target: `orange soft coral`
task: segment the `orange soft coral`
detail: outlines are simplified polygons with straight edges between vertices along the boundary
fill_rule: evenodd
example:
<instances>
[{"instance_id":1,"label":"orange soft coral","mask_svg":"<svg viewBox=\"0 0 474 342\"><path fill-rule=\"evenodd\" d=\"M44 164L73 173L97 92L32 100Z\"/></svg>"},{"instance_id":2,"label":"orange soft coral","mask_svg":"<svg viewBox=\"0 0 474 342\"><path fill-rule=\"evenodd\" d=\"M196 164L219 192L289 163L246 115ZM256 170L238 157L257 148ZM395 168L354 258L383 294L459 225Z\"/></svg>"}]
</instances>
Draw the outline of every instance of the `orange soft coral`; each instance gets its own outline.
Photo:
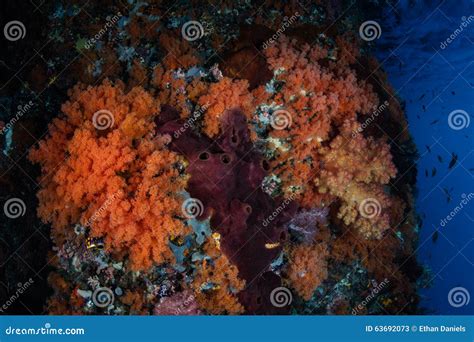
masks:
<instances>
[{"instance_id":1,"label":"orange soft coral","mask_svg":"<svg viewBox=\"0 0 474 342\"><path fill-rule=\"evenodd\" d=\"M154 68L152 84L158 90L156 95L161 103L169 105L176 109L180 112L181 117L188 117L191 113L190 101L197 102L198 98L206 92L208 88L208 84L204 82L198 77L193 78L191 82L186 81L183 73L180 74L176 71L168 69L165 70L161 64Z\"/></svg>"},{"instance_id":2,"label":"orange soft coral","mask_svg":"<svg viewBox=\"0 0 474 342\"><path fill-rule=\"evenodd\" d=\"M188 68L197 64L198 64L199 60L194 50L186 40L171 34L164 33L159 37L160 44L167 52L167 53L163 60L163 64L167 69Z\"/></svg>"},{"instance_id":3,"label":"orange soft coral","mask_svg":"<svg viewBox=\"0 0 474 342\"><path fill-rule=\"evenodd\" d=\"M244 308L239 302L236 294L244 288L245 282L238 278L238 271L236 267L232 265L226 256L220 252L218 242L211 240L206 244L205 251L212 260L204 259L198 269L198 272L193 282L192 286L196 294L197 301L202 309L211 314L238 314L243 312ZM206 286L210 287L208 290Z\"/></svg>"},{"instance_id":4,"label":"orange soft coral","mask_svg":"<svg viewBox=\"0 0 474 342\"><path fill-rule=\"evenodd\" d=\"M204 120L204 131L208 136L213 137L220 133L220 118L224 111L234 108L240 108L249 120L252 115L254 107L253 104L253 97L248 90L248 82L245 80L235 80L225 77L218 82L211 85L207 93L199 98L198 104L201 106L207 106L207 111Z\"/></svg>"},{"instance_id":5,"label":"orange soft coral","mask_svg":"<svg viewBox=\"0 0 474 342\"><path fill-rule=\"evenodd\" d=\"M262 87L255 89L254 94L258 101L279 106L281 108L275 113L283 113L290 118L287 125L281 129L270 128L270 137L280 143L275 145L275 157L272 163L275 173L283 180L283 191L288 196L295 192L300 194L303 205L317 204L329 200L329 197L322 197L309 181L320 168L320 160L319 151L323 143L329 139L334 129L342 125L347 121L354 121L359 113L367 113L378 103L378 99L368 84L358 81L354 71L349 68L345 62L328 63L324 61L328 56L327 50L317 45L300 44L283 36L278 43L265 50L268 63L275 73L275 80L281 87L276 91L264 93Z\"/></svg>"},{"instance_id":6,"label":"orange soft coral","mask_svg":"<svg viewBox=\"0 0 474 342\"><path fill-rule=\"evenodd\" d=\"M108 251L130 254L132 269L146 269L154 262L158 263L171 259L172 254L167 245L170 235L181 235L188 231L179 218L181 200L177 193L184 188L186 180L174 166L181 162L179 157L156 144L149 133L153 128L153 116L158 112L158 103L142 89L136 88L125 94L122 86L105 83L101 86L84 89L77 87L71 92L71 100L63 106L64 118L56 120L50 127L50 136L41 142L38 148L31 152L30 159L41 164L44 174L50 174L44 181L38 194L39 202L38 214L44 221L53 223L53 236L58 243L65 240L70 225L79 222L90 228L90 235L104 237ZM102 130L96 128L98 123L94 121L94 113L105 109L112 114L108 129Z\"/></svg>"},{"instance_id":7,"label":"orange soft coral","mask_svg":"<svg viewBox=\"0 0 474 342\"><path fill-rule=\"evenodd\" d=\"M289 264L287 272L289 280L291 285L303 299L310 300L316 288L326 279L328 275L326 258L327 258L329 254L326 243L322 242L311 245L300 245L293 247L289 254Z\"/></svg>"}]
</instances>

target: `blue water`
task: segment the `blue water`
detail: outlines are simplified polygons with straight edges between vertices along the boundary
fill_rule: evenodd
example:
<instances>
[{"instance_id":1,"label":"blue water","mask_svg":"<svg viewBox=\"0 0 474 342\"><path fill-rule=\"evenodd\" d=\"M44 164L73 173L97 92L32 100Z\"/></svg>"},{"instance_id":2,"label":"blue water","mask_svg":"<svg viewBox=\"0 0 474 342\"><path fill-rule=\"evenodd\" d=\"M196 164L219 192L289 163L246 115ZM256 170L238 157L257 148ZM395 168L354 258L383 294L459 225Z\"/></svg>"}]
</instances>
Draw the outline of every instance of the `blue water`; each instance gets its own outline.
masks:
<instances>
[{"instance_id":1,"label":"blue water","mask_svg":"<svg viewBox=\"0 0 474 342\"><path fill-rule=\"evenodd\" d=\"M422 298L421 306L436 314L474 314L474 199L470 200L443 226L441 220L462 203L463 196L474 192L474 154L473 150L474 110L474 16L474 3L469 0L431 1L413 1L403 0L392 6L388 5L383 17L376 19L382 29L382 34L375 47L378 57L387 73L398 97L406 101L406 110L410 131L419 150L417 185L418 189L417 208L423 219L418 250L418 260L431 270L432 287L420 290ZM469 303L459 307L451 306L448 300L448 292L455 287L464 287L472 298ZM471 123L461 123L462 130L452 129L448 123L449 114L455 110L462 110L461 115ZM448 166L453 152L458 155L458 162L449 170ZM438 240L433 242L432 235L438 229ZM453 34L455 38L450 42L445 41ZM436 175L432 177L432 169L436 167ZM460 30L464 19L465 27ZM424 175L428 169L428 178Z\"/></svg>"}]
</instances>

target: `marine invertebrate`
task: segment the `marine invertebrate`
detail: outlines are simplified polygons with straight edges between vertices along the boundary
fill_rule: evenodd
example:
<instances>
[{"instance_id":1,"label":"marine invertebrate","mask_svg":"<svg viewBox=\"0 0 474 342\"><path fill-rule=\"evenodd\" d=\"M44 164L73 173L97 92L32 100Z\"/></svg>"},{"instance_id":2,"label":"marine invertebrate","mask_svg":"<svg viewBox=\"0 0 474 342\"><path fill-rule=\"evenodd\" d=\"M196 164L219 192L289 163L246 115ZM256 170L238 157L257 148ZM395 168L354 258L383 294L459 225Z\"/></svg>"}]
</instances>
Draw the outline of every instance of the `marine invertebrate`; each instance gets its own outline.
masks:
<instances>
[{"instance_id":1,"label":"marine invertebrate","mask_svg":"<svg viewBox=\"0 0 474 342\"><path fill-rule=\"evenodd\" d=\"M288 230L300 236L302 241L305 243L309 243L313 242L318 232L323 226L327 224L328 220L329 208L327 207L321 208L317 207L315 208L307 209L303 209L297 212L287 224Z\"/></svg>"},{"instance_id":2,"label":"marine invertebrate","mask_svg":"<svg viewBox=\"0 0 474 342\"><path fill-rule=\"evenodd\" d=\"M191 286L193 288L199 307L211 314L238 314L244 312L244 308L237 298L236 294L244 288L245 282L238 277L238 269L229 262L228 258L219 251L219 247L215 240L210 239L204 248L208 258L203 259L197 269L197 273Z\"/></svg>"},{"instance_id":3,"label":"marine invertebrate","mask_svg":"<svg viewBox=\"0 0 474 342\"><path fill-rule=\"evenodd\" d=\"M56 119L50 127L50 133L30 155L30 159L41 164L45 177L42 188L38 193L39 203L38 214L43 220L53 224L53 235L57 243L61 243L71 231L68 226L80 222L89 228L91 236L104 237L107 251L118 253L129 253L133 269L146 269L154 262L158 263L172 259L172 254L167 245L170 236L186 234L187 229L177 217L180 212L180 198L178 194L185 186L185 179L178 170L180 159L177 155L160 147L147 132L153 127L153 118L157 112L157 102L142 89L136 88L125 94L122 84L113 85L107 82L97 87L74 88L69 101L63 107L64 118ZM94 116L106 107L104 114L110 125L105 129L99 126L101 119Z\"/></svg>"},{"instance_id":4,"label":"marine invertebrate","mask_svg":"<svg viewBox=\"0 0 474 342\"><path fill-rule=\"evenodd\" d=\"M303 15L277 40L268 40L274 32L268 27L281 24L285 16L293 16L299 4L278 5L278 12L266 17L256 13L254 25L236 25L252 6L226 12L231 19L206 16L206 29L219 30L218 34L204 34L199 41L189 42L178 36L177 29L190 15L184 8L176 9L180 19L157 20L168 11L161 4L136 3L113 30L102 45L83 52L95 62L77 63L89 71L83 80L92 83L98 75L126 80L126 84L106 82L97 87L78 86L70 91L70 100L62 106L63 114L51 124L49 134L29 156L42 167L39 214L44 222L51 222L56 255L54 265L61 276L50 281L55 289L52 312L118 314L286 314L292 312L314 312L304 308L319 305L319 312L347 312L351 303L347 293L339 293L327 307L326 294L343 276L360 267L373 278L392 274L403 280L408 274L397 267L413 252L413 244L401 243L401 238L415 240L413 217L403 221L412 208L403 204L408 198L390 184L400 164L394 158L384 132L359 124L387 96L384 78L378 72L374 75L385 85L379 88L354 64L367 62L353 35L334 36L332 30L324 33ZM118 289L113 307L100 308L78 294L91 292L98 285ZM414 287L392 279L394 308L402 308L414 297ZM269 297L274 289L287 285L301 297L286 307L276 307ZM391 103L375 122L386 126L403 119L401 108L393 108ZM196 216L183 215L181 205L188 196L203 204ZM379 204L376 215L361 213L361 205L370 199ZM98 126L96 114L111 113L111 126ZM312 5L311 20L323 21L323 10ZM199 18L201 8L196 8L191 16ZM112 64L107 70L99 70L106 63ZM219 25L218 18L225 19L227 25ZM307 39L310 31L317 41ZM409 259L407 268L416 265Z\"/></svg>"},{"instance_id":5,"label":"marine invertebrate","mask_svg":"<svg viewBox=\"0 0 474 342\"><path fill-rule=\"evenodd\" d=\"M278 42L264 50L269 65L274 72L273 87L268 91L263 91L263 85L254 91L257 103L264 103L274 109L266 115L275 116L280 115L278 110L284 110L287 124L276 128L267 124L267 133L271 139L269 145L273 152L272 167L276 175L280 177L283 183L283 191L287 197L296 192L302 204L307 206L330 202L332 198L321 194L311 181L312 177L321 169L323 163L319 151L324 143L347 121L355 122L358 113L365 114L378 104L378 100L370 85L358 80L355 72L344 63L339 61L328 61L329 56L328 49L319 45L300 44L297 40L281 36Z\"/></svg>"},{"instance_id":6,"label":"marine invertebrate","mask_svg":"<svg viewBox=\"0 0 474 342\"><path fill-rule=\"evenodd\" d=\"M249 120L254 107L253 104L253 98L251 94L248 90L248 80L234 80L224 77L216 83L211 84L207 92L199 98L198 103L202 106L208 106L204 120L204 131L208 136L213 137L222 131L220 127L221 117L227 109L239 108Z\"/></svg>"},{"instance_id":7,"label":"marine invertebrate","mask_svg":"<svg viewBox=\"0 0 474 342\"><path fill-rule=\"evenodd\" d=\"M390 196L385 193L383 187L396 173L395 167L392 163L388 145L381 141L366 140L362 135L358 135L348 142L347 138L341 135L332 140L329 147L320 150L324 167L315 181L319 188L319 192L327 192L340 198L343 202L339 210L339 218L342 218L345 224L353 224L365 238L380 238L385 230L389 228L390 222L388 211L391 206Z\"/></svg>"},{"instance_id":8,"label":"marine invertebrate","mask_svg":"<svg viewBox=\"0 0 474 342\"><path fill-rule=\"evenodd\" d=\"M198 307L198 303L196 302L196 298L193 293L193 292L189 290L184 291L175 294L170 297L163 297L158 304L155 305L153 312L154 315L200 315L201 313Z\"/></svg>"},{"instance_id":9,"label":"marine invertebrate","mask_svg":"<svg viewBox=\"0 0 474 342\"><path fill-rule=\"evenodd\" d=\"M250 282L269 270L271 262L278 256L287 237L283 224L288 218L292 208L290 206L268 224L263 224L279 204L262 190L260 185L266 172L266 165L259 154L253 151L246 117L238 108L226 111L220 118L219 125L223 133L217 140L218 144L212 145L208 138L195 135L190 129L177 137L173 136L170 141L170 149L181 153L190 162L186 172L190 175L186 190L194 197L202 201L204 208L199 218L205 218L210 215L211 226L221 235L220 249L238 269L239 277ZM180 125L176 112L170 115L171 121L158 124L157 133L170 136ZM241 298L247 298L244 293ZM263 298L266 294L260 294Z\"/></svg>"},{"instance_id":10,"label":"marine invertebrate","mask_svg":"<svg viewBox=\"0 0 474 342\"><path fill-rule=\"evenodd\" d=\"M328 276L327 265L327 259L329 252L326 243L316 243L309 245L305 244L294 246L289 254L289 261L287 273L291 285L304 300L310 300L315 290Z\"/></svg>"}]
</instances>

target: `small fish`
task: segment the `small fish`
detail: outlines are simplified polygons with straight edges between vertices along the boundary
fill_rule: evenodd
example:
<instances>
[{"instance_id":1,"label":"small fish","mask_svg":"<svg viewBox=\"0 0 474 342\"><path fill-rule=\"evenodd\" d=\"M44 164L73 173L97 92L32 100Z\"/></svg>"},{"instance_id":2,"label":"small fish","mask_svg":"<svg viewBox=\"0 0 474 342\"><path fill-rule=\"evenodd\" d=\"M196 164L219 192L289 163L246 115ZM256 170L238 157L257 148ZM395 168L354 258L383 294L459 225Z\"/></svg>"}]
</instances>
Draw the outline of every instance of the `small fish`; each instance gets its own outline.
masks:
<instances>
[{"instance_id":1,"label":"small fish","mask_svg":"<svg viewBox=\"0 0 474 342\"><path fill-rule=\"evenodd\" d=\"M457 94L453 91L451 91L452 95L453 95Z\"/></svg>"},{"instance_id":2,"label":"small fish","mask_svg":"<svg viewBox=\"0 0 474 342\"><path fill-rule=\"evenodd\" d=\"M420 119L420 115L417 114L417 119Z\"/></svg>"},{"instance_id":3,"label":"small fish","mask_svg":"<svg viewBox=\"0 0 474 342\"><path fill-rule=\"evenodd\" d=\"M452 199L451 192L454 189L452 188L448 190L447 188L444 188L442 189L446 196L447 202L448 203L450 203Z\"/></svg>"},{"instance_id":4,"label":"small fish","mask_svg":"<svg viewBox=\"0 0 474 342\"><path fill-rule=\"evenodd\" d=\"M265 246L266 249L272 249L276 248L280 246L280 243L278 242L274 243L266 243Z\"/></svg>"},{"instance_id":5,"label":"small fish","mask_svg":"<svg viewBox=\"0 0 474 342\"><path fill-rule=\"evenodd\" d=\"M185 244L185 240L183 236L171 236L170 239L171 242L175 245L180 247L184 245Z\"/></svg>"},{"instance_id":6,"label":"small fish","mask_svg":"<svg viewBox=\"0 0 474 342\"><path fill-rule=\"evenodd\" d=\"M431 177L434 177L435 176L437 172L436 168L433 168L431 173Z\"/></svg>"},{"instance_id":7,"label":"small fish","mask_svg":"<svg viewBox=\"0 0 474 342\"><path fill-rule=\"evenodd\" d=\"M438 231L435 231L432 235L432 242L435 243L438 239L439 235Z\"/></svg>"},{"instance_id":8,"label":"small fish","mask_svg":"<svg viewBox=\"0 0 474 342\"><path fill-rule=\"evenodd\" d=\"M444 162L443 161L442 157L439 155L437 157L440 163Z\"/></svg>"},{"instance_id":9,"label":"small fish","mask_svg":"<svg viewBox=\"0 0 474 342\"><path fill-rule=\"evenodd\" d=\"M428 171L429 170L425 169L425 177L428 177Z\"/></svg>"},{"instance_id":10,"label":"small fish","mask_svg":"<svg viewBox=\"0 0 474 342\"><path fill-rule=\"evenodd\" d=\"M216 244L216 246L220 251L220 245L221 235L219 233L215 232L212 235L212 237L214 240Z\"/></svg>"},{"instance_id":11,"label":"small fish","mask_svg":"<svg viewBox=\"0 0 474 342\"><path fill-rule=\"evenodd\" d=\"M425 113L426 111L426 106L424 105L422 105L422 108Z\"/></svg>"},{"instance_id":12,"label":"small fish","mask_svg":"<svg viewBox=\"0 0 474 342\"><path fill-rule=\"evenodd\" d=\"M102 238L98 238L90 237L86 239L86 245L87 249L95 249L100 250L104 248L104 243Z\"/></svg>"},{"instance_id":13,"label":"small fish","mask_svg":"<svg viewBox=\"0 0 474 342\"><path fill-rule=\"evenodd\" d=\"M431 148L427 145L425 145L428 152L431 153Z\"/></svg>"},{"instance_id":14,"label":"small fish","mask_svg":"<svg viewBox=\"0 0 474 342\"><path fill-rule=\"evenodd\" d=\"M425 93L421 95L418 100L420 100L424 98L425 97Z\"/></svg>"},{"instance_id":15,"label":"small fish","mask_svg":"<svg viewBox=\"0 0 474 342\"><path fill-rule=\"evenodd\" d=\"M452 153L452 158L448 166L448 169L450 169L457 163L458 157L455 153Z\"/></svg>"},{"instance_id":16,"label":"small fish","mask_svg":"<svg viewBox=\"0 0 474 342\"><path fill-rule=\"evenodd\" d=\"M438 121L439 123L439 119L435 119L437 120L433 120L430 124L431 125L433 125L437 123Z\"/></svg>"}]
</instances>

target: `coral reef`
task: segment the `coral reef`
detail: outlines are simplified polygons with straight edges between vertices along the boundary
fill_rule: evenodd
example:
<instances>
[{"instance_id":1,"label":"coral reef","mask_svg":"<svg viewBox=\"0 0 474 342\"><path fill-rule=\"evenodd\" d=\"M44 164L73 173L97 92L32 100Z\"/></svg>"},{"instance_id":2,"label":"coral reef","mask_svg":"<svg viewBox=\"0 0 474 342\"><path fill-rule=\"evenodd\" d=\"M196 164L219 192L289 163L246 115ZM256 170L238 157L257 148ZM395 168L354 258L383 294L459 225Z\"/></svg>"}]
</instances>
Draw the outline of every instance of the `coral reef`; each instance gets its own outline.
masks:
<instances>
[{"instance_id":1,"label":"coral reef","mask_svg":"<svg viewBox=\"0 0 474 342\"><path fill-rule=\"evenodd\" d=\"M31 160L41 164L44 177L42 181L43 187L38 193L39 201L38 215L46 222L52 222L54 240L61 245L71 233L70 225L80 223L89 228L90 237L104 237L108 252L129 254L132 269L148 269L154 262L158 263L172 259L172 254L167 245L170 236L186 234L186 226L174 217L180 214L181 203L178 193L184 189L186 181L179 171L180 158L176 155L163 149L147 135L147 130L151 129L158 105L153 98L142 89L136 88L125 94L122 86L105 83L99 87L82 89L76 86L71 93L71 99L62 107L64 118L55 120L50 127L50 134L30 155Z\"/></svg>"},{"instance_id":2,"label":"coral reef","mask_svg":"<svg viewBox=\"0 0 474 342\"><path fill-rule=\"evenodd\" d=\"M125 7L90 4L99 14L115 10L109 30L98 40L81 38L85 35L95 36L102 29L100 17L89 22L81 15L71 15L71 24L56 29L79 41L64 43L58 53L81 52L68 77L59 73L53 81L39 64L32 72L34 88L46 83L54 86L62 96L52 93L50 103L47 133L29 153L29 161L40 166L37 215L46 224L51 224L52 250L48 258L53 269L47 280L54 291L45 306L50 314L140 314L175 315L226 314L349 314L373 286L387 279L386 289L362 312L416 312L416 283L421 269L411 256L416 244L417 224L412 195L413 174L405 161L413 155L401 155L392 149L391 142L409 145L409 135L398 132L406 126L404 114L376 61L368 57L358 38L346 32L349 18L332 27L327 20L343 14L339 2L305 3L310 11L303 11L295 1L274 8L261 4L272 16L262 15L251 3L230 4L226 1L217 6L210 18L208 5L178 8L169 13L167 4L130 2ZM205 25L198 39L186 37L181 29L189 18L198 18ZM292 300L284 305L275 305L274 291L283 288L291 292ZM54 7L50 21L57 23L64 19L64 11ZM374 73L364 75L365 66Z\"/></svg>"}]
</instances>

